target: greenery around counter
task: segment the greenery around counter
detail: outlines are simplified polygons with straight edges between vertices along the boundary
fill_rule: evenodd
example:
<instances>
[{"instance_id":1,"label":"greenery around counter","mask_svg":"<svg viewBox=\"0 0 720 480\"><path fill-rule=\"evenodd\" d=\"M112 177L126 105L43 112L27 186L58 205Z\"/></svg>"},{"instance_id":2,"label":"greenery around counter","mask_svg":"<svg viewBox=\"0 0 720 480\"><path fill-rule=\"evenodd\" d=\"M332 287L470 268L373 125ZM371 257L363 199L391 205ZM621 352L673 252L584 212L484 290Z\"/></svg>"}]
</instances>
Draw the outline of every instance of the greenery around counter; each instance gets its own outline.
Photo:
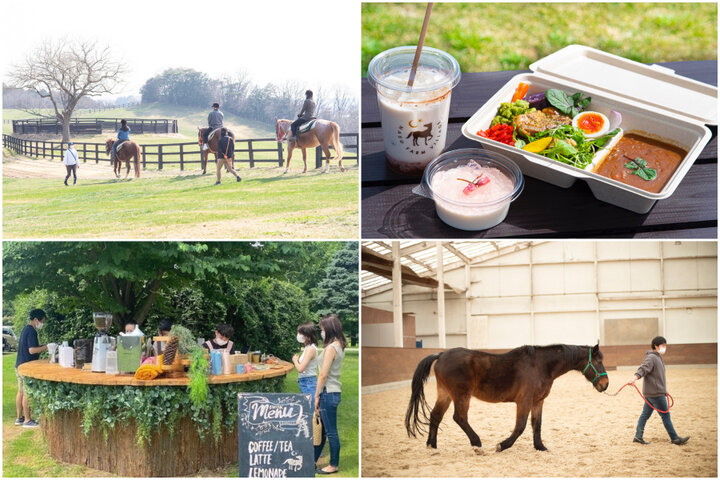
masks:
<instances>
[{"instance_id":1,"label":"greenery around counter","mask_svg":"<svg viewBox=\"0 0 720 480\"><path fill-rule=\"evenodd\" d=\"M531 63L570 44L583 44L644 63L717 59L717 3L601 3L578 2L574 3L435 3L424 44L450 52L459 62L463 72L476 72L527 69ZM423 21L426 3L364 3L362 7L362 51L361 76L366 77L369 61L377 54L391 47L416 44Z\"/></svg>"},{"instance_id":2,"label":"greenery around counter","mask_svg":"<svg viewBox=\"0 0 720 480\"><path fill-rule=\"evenodd\" d=\"M116 425L124 425L133 420L137 427L136 438L138 445L142 446L162 426L167 428L169 433L173 435L179 418L188 411L202 440L210 434L216 443L220 438L223 428L232 430L237 419L237 393L242 392L282 392L283 377L270 378L260 381L213 385L209 386L205 403L197 405L192 401L186 388L165 386L150 387L86 385L39 380L25 377L25 388L33 403L34 408L50 418L59 411L83 411L82 429L86 436L93 428L99 428L106 440L109 434Z\"/></svg>"}]
</instances>

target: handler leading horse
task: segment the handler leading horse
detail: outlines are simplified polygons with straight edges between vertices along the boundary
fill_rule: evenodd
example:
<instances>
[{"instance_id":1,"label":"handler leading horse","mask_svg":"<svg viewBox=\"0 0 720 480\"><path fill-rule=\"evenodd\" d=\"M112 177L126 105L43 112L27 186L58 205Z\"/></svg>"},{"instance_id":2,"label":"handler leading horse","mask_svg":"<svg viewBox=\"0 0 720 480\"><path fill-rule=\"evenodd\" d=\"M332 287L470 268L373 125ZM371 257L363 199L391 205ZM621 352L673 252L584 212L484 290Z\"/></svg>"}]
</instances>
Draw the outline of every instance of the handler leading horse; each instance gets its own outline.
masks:
<instances>
[{"instance_id":1,"label":"handler leading horse","mask_svg":"<svg viewBox=\"0 0 720 480\"><path fill-rule=\"evenodd\" d=\"M407 434L414 437L423 432L423 425L429 425L428 446L437 449L437 432L441 421L451 402L455 404L454 420L466 434L478 454L482 445L480 439L468 422L468 412L471 396L489 402L513 402L517 403L516 425L511 435L496 446L498 452L510 448L525 429L528 415L532 414L532 422L534 447L538 450L546 450L541 439L541 418L544 399L549 395L554 379L572 370L581 371L587 380L591 382L597 391L602 392L608 388L609 381L602 362L603 357L598 346L551 345L547 346L525 346L514 349L504 354L494 354L461 348L456 348L426 357L419 363L412 381L412 393L405 420ZM436 360L435 373L437 384L437 400L431 412L425 399L423 386L429 375L432 365Z\"/></svg>"},{"instance_id":2,"label":"handler leading horse","mask_svg":"<svg viewBox=\"0 0 720 480\"><path fill-rule=\"evenodd\" d=\"M218 141L220 137L220 132L221 128L217 128L208 133L209 138L207 143L208 147L207 149L201 151L201 155L202 173L205 174L206 172L208 156L212 152L215 156L216 162L218 158ZM198 127L198 141L201 148L205 142L203 135L207 129L207 128ZM227 129L227 133L235 143L235 137L234 133ZM234 162L231 160L229 165L233 166ZM227 171L231 171L228 168Z\"/></svg>"},{"instance_id":3,"label":"handler leading horse","mask_svg":"<svg viewBox=\"0 0 720 480\"><path fill-rule=\"evenodd\" d=\"M337 154L340 171L345 170L342 164L343 151L343 147L339 140L339 127L337 123L325 120L313 120L316 124L307 131L299 133L295 138L288 138L288 157L284 173L288 173L289 165L293 151L296 147L302 150L304 165L303 173L307 172L307 162L306 149L321 146L326 158L326 164L322 172L327 172L329 168L330 156L329 146L332 145ZM287 119L276 119L276 127L277 141L282 142L288 135L292 121Z\"/></svg>"},{"instance_id":4,"label":"handler leading horse","mask_svg":"<svg viewBox=\"0 0 720 480\"><path fill-rule=\"evenodd\" d=\"M130 140L126 140L118 147L113 164L113 169L117 178L120 178L120 174L122 169L122 162L125 161L127 167L126 178L128 177L130 170L130 159L133 158L134 162L135 177L140 179L140 163L139 159L140 155L140 149L137 143ZM106 139L106 154L110 155L111 149L116 139Z\"/></svg>"}]
</instances>

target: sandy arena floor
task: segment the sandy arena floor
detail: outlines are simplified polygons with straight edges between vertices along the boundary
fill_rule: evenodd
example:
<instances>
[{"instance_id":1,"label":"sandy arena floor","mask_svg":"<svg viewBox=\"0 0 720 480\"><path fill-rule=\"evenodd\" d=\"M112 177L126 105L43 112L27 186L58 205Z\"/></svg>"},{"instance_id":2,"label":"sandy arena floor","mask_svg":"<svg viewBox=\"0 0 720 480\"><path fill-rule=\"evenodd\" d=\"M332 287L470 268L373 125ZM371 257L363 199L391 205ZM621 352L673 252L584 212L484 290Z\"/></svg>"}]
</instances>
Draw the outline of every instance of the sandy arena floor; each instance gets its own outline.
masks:
<instances>
[{"instance_id":1,"label":"sandy arena floor","mask_svg":"<svg viewBox=\"0 0 720 480\"><path fill-rule=\"evenodd\" d=\"M637 419L642 409L642 400L634 389L627 387L616 398L600 394L576 371L557 378L544 406L542 436L547 452L536 451L533 447L530 421L511 449L496 453L495 446L510 435L515 423L515 403L491 404L472 399L468 420L483 442L483 455L476 455L463 431L452 419L453 407L448 409L438 434L438 450L425 448L426 437L408 438L404 425L404 418L410 395L410 387L362 396L362 477L717 477L717 368L670 368L667 372L668 387L676 402L670 413L676 430L681 436L691 436L690 441L684 446L672 445L658 415L654 412L647 424L643 438L652 444L644 446L632 442ZM631 370L611 371L609 392L613 393L633 375ZM426 396L432 407L437 394L433 377L425 386Z\"/></svg>"}]
</instances>

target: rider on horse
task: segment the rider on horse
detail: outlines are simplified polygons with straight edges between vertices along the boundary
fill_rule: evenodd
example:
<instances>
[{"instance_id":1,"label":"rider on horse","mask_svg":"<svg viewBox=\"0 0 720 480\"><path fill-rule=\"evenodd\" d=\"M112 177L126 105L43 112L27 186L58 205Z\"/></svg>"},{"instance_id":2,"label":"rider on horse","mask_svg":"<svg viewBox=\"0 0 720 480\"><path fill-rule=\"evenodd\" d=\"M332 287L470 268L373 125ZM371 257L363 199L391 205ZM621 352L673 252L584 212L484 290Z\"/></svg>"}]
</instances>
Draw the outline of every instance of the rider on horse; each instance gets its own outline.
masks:
<instances>
[{"instance_id":1,"label":"rider on horse","mask_svg":"<svg viewBox=\"0 0 720 480\"><path fill-rule=\"evenodd\" d=\"M118 139L113 144L111 148L111 156L110 154L111 165L115 160L116 153L121 143L129 140L130 129L127 125L127 121L123 118L121 121L121 126L117 134Z\"/></svg>"},{"instance_id":2,"label":"rider on horse","mask_svg":"<svg viewBox=\"0 0 720 480\"><path fill-rule=\"evenodd\" d=\"M204 142L202 150L208 149L208 140L209 134L213 131L218 128L223 128L223 123L224 115L219 109L220 105L217 102L212 105L213 109L208 116L208 122L209 128L203 132L203 138Z\"/></svg>"},{"instance_id":3,"label":"rider on horse","mask_svg":"<svg viewBox=\"0 0 720 480\"><path fill-rule=\"evenodd\" d=\"M306 97L301 111L298 115L298 119L294 121L291 125L291 139L293 139L297 136L297 132L299 128L302 124L307 122L315 118L314 116L316 105L313 99L313 93L310 89L305 92Z\"/></svg>"}]
</instances>

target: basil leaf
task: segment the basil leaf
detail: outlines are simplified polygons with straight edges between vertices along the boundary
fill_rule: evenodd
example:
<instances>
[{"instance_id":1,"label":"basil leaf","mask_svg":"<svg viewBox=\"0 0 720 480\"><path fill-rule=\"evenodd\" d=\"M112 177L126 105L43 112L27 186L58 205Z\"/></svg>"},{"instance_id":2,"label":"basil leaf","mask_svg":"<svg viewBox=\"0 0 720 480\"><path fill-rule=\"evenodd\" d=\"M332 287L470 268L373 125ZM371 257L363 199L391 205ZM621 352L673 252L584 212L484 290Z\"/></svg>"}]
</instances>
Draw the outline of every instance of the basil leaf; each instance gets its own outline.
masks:
<instances>
[{"instance_id":1,"label":"basil leaf","mask_svg":"<svg viewBox=\"0 0 720 480\"><path fill-rule=\"evenodd\" d=\"M564 91L556 89L550 89L546 91L546 98L551 105L556 108L561 112L567 115L570 114L574 102Z\"/></svg>"},{"instance_id":2,"label":"basil leaf","mask_svg":"<svg viewBox=\"0 0 720 480\"><path fill-rule=\"evenodd\" d=\"M657 170L652 168L647 167L647 161L641 158L642 157L637 157L636 159L625 164L626 168L633 170L631 173L636 175L647 181L654 180L657 176Z\"/></svg>"}]
</instances>

